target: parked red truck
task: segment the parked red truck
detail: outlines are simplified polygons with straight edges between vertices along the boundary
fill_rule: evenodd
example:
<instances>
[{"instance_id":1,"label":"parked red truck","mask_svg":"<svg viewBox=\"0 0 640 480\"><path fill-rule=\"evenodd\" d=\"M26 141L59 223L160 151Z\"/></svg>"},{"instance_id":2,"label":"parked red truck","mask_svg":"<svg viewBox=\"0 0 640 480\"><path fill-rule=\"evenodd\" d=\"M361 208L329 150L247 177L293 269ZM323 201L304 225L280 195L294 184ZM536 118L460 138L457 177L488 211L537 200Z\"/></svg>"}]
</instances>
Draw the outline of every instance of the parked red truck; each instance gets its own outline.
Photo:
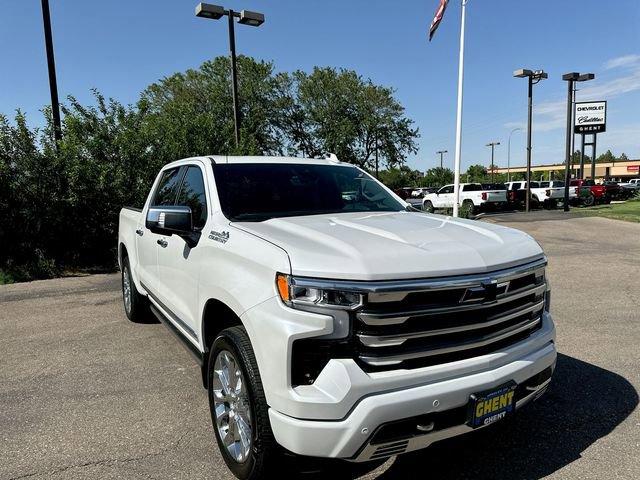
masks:
<instances>
[{"instance_id":1,"label":"parked red truck","mask_svg":"<svg viewBox=\"0 0 640 480\"><path fill-rule=\"evenodd\" d=\"M603 185L597 184L592 180L571 179L570 184L570 188L577 188L578 197L582 204L586 206L591 206L600 203L608 203L619 194L620 188L618 185Z\"/></svg>"}]
</instances>

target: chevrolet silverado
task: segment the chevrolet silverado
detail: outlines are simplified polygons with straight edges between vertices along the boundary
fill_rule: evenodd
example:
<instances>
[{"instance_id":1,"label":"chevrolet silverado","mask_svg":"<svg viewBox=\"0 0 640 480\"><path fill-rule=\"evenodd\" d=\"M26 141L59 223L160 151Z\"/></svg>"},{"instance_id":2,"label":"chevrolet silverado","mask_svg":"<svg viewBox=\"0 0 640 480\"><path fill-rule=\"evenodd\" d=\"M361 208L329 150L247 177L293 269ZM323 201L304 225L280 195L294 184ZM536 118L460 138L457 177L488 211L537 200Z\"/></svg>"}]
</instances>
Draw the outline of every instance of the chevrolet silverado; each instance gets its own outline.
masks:
<instances>
[{"instance_id":1,"label":"chevrolet silverado","mask_svg":"<svg viewBox=\"0 0 640 480\"><path fill-rule=\"evenodd\" d=\"M556 363L555 328L549 311L550 293L545 273L546 259L540 245L524 232L496 225L419 212L363 170L335 159L209 156L179 160L162 167L141 210L124 207L120 214L118 250L125 315L133 322L144 321L150 313L167 325L199 362L217 444L229 469L240 479L269 478L279 471L281 458L298 455L339 459L354 462L376 461L426 447L435 442L481 428L511 416L546 390Z\"/></svg>"}]
</instances>

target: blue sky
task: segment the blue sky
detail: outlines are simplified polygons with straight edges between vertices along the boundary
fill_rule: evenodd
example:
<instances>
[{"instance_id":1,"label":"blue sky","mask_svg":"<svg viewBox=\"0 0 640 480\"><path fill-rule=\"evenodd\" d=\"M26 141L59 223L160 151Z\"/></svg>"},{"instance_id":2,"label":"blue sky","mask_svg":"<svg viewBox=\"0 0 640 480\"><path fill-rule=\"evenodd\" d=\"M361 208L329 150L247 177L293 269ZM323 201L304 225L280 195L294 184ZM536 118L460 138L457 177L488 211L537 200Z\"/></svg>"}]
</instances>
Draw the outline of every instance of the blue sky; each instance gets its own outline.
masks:
<instances>
[{"instance_id":1,"label":"blue sky","mask_svg":"<svg viewBox=\"0 0 640 480\"><path fill-rule=\"evenodd\" d=\"M640 158L640 12L639 0L548 0L526 1L504 0L469 0L467 10L467 36L462 167L475 163L489 164L490 152L485 143L498 140L503 144L496 148L496 164L507 165L507 138L512 128L524 126L526 119L526 80L511 78L516 68L544 68L551 77L534 88L534 163L561 162L564 152L566 83L559 77L568 71L595 72L596 80L579 86L578 100L608 100L608 132L598 137L598 152L611 148L617 155L624 151L632 158ZM225 7L263 11L267 22L260 28L237 26L238 52L273 61L277 70L311 69L315 65L350 68L379 83L392 87L421 132L420 152L408 162L413 167L423 169L437 165L436 149L454 150L455 112L460 1L452 0L433 42L427 42L426 32L439 0L380 1L376 0L224 0ZM171 73L193 67L214 56L227 54L228 41L225 23L200 20L193 15L195 0L122 1L51 0L51 7L60 97L73 94L82 101L91 102L91 87L126 103L134 103L143 87ZM40 5L38 0L16 0L0 4L0 112L10 115L17 107L25 111L34 126L43 123L39 109L50 101L49 96ZM525 162L525 131L513 133L511 151L512 165ZM444 160L453 165L452 152Z\"/></svg>"}]
</instances>

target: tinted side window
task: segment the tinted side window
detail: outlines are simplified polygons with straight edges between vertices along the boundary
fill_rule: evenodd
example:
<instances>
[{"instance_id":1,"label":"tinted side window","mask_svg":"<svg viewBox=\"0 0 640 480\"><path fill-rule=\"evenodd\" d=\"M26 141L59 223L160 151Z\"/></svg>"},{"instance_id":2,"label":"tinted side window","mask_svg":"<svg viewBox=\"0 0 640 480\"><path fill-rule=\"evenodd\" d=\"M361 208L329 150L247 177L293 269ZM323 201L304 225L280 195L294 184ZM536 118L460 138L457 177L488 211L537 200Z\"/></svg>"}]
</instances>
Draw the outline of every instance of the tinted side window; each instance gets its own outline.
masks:
<instances>
[{"instance_id":1,"label":"tinted side window","mask_svg":"<svg viewBox=\"0 0 640 480\"><path fill-rule=\"evenodd\" d=\"M180 168L173 168L163 172L155 194L151 204L153 206L162 206L173 205L175 201L177 190L178 182L180 178L179 171L180 173Z\"/></svg>"},{"instance_id":2,"label":"tinted side window","mask_svg":"<svg viewBox=\"0 0 640 480\"><path fill-rule=\"evenodd\" d=\"M546 188L550 187L550 182L546 181L542 182L540 182L540 187L542 188Z\"/></svg>"},{"instance_id":3,"label":"tinted side window","mask_svg":"<svg viewBox=\"0 0 640 480\"><path fill-rule=\"evenodd\" d=\"M478 184L467 184L469 185L464 185L463 190L464 191L481 191L482 189L482 185Z\"/></svg>"},{"instance_id":4,"label":"tinted side window","mask_svg":"<svg viewBox=\"0 0 640 480\"><path fill-rule=\"evenodd\" d=\"M531 182L530 187L531 188L540 188L540 186L538 182Z\"/></svg>"},{"instance_id":5,"label":"tinted side window","mask_svg":"<svg viewBox=\"0 0 640 480\"><path fill-rule=\"evenodd\" d=\"M203 228L207 219L207 209L205 189L203 177L201 169L196 166L189 166L184 177L177 200L177 205L186 206L190 207L192 211L194 224L195 228Z\"/></svg>"},{"instance_id":6,"label":"tinted side window","mask_svg":"<svg viewBox=\"0 0 640 480\"><path fill-rule=\"evenodd\" d=\"M438 193L443 194L453 193L454 187L452 186L445 186L440 189Z\"/></svg>"}]
</instances>

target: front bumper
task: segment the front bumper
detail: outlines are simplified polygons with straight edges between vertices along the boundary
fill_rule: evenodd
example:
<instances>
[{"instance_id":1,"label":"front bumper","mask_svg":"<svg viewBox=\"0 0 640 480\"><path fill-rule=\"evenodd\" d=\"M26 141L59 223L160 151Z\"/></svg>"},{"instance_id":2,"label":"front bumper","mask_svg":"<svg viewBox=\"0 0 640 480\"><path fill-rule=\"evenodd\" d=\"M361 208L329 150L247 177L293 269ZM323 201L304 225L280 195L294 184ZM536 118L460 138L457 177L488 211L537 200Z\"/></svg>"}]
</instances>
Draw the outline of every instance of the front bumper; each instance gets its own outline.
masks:
<instances>
[{"instance_id":1,"label":"front bumper","mask_svg":"<svg viewBox=\"0 0 640 480\"><path fill-rule=\"evenodd\" d=\"M276 440L284 447L297 454L321 457L343 458L359 462L381 458L426 447L433 442L461 434L471 430L464 422L439 430L411 437L400 442L394 441L376 444L371 442L376 431L382 425L401 419L423 416L430 413L445 412L467 405L470 394L498 386L512 380L519 384L525 384L538 374L556 365L556 351L554 342L550 339L540 348L524 356L497 368L438 382L366 396L360 399L345 417L334 421L308 420L291 417L271 408L269 412L271 424ZM518 400L517 409L544 393L549 381L534 386L528 394Z\"/></svg>"}]
</instances>

